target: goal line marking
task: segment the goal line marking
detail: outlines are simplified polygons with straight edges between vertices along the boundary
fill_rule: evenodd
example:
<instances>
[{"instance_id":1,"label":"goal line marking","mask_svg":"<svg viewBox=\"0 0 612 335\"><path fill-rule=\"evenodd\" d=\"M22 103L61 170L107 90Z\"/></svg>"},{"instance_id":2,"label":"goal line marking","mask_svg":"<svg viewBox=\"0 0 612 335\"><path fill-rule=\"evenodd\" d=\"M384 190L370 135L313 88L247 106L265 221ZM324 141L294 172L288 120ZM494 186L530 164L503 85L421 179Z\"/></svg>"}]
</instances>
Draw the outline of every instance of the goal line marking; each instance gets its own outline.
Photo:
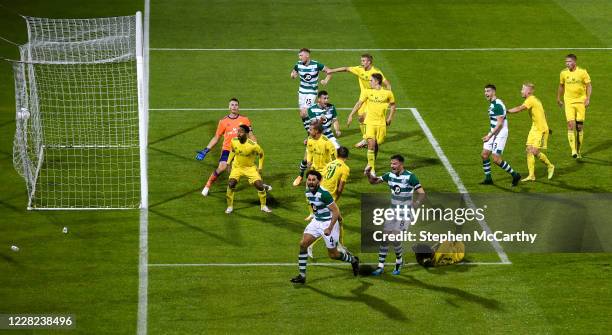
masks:
<instances>
[{"instance_id":1,"label":"goal line marking","mask_svg":"<svg viewBox=\"0 0 612 335\"><path fill-rule=\"evenodd\" d=\"M311 51L324 52L357 52L378 51L382 52L386 51L399 52L488 52L492 51L499 52L528 51L569 51L573 50L586 51L607 51L612 50L612 47L518 47L514 48L506 47L491 47L489 48L370 48L312 48ZM178 51L199 52L297 52L300 48L150 48L151 51L172 52Z\"/></svg>"}]
</instances>

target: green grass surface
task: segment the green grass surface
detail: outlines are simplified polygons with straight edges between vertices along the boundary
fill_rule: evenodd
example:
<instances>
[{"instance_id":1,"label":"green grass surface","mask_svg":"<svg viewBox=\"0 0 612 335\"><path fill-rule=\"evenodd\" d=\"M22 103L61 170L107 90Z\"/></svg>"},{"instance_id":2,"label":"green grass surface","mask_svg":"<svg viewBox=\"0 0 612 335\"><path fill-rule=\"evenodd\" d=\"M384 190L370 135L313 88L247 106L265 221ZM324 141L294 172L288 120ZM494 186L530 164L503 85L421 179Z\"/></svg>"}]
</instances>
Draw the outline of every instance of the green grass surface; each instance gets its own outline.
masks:
<instances>
[{"instance_id":1,"label":"green grass surface","mask_svg":"<svg viewBox=\"0 0 612 335\"><path fill-rule=\"evenodd\" d=\"M288 281L298 267L149 267L148 326L149 334L234 333L433 333L451 330L459 333L544 334L605 334L610 327L611 254L512 254L512 265L466 265L428 270L409 265L401 276L352 278L346 265L309 267L309 285L294 288ZM612 192L612 154L607 107L612 98L610 51L569 49L533 51L372 51L376 62L391 82L399 107L417 107L470 192L480 194ZM151 48L350 48L367 49L387 48L612 47L612 34L607 16L612 6L608 1L532 1L521 5L513 1L384 1L333 1L304 4L291 1L151 1ZM301 189L290 187L303 151L303 131L295 110L243 112L252 120L257 137L267 155L263 178L275 188L269 197L272 215L259 212L256 191L242 181L236 194L235 214L224 215L226 175L222 176L206 200L198 192L215 165L221 148L215 148L203 163L193 160L194 153L208 142L225 111L151 111L149 135L149 263L294 263L307 212ZM26 212L25 184L12 167L12 139L15 123L12 73L8 63L0 63L0 287L0 313L75 313L78 334L133 333L137 332L139 224L137 211L83 212ZM298 83L288 77L297 56L294 51L150 51L150 108L226 108L229 97L239 97L242 108L296 107ZM488 131L483 86L491 81L508 107L521 104L520 87L523 81L533 81L553 131L547 155L558 168L554 180L547 181L539 164L538 182L511 189L509 176L494 166L495 187L481 187L480 138ZM455 192L454 183L409 111L401 109L389 132L378 163L381 172L388 156L401 151L428 192ZM578 163L569 157L564 116L555 103L558 78L566 53L575 52L593 80L593 97L586 121L584 159ZM3 4L25 15L55 17L82 17L124 15L144 8L142 2L62 1ZM386 191L384 186L371 187L359 173L365 164L365 151L351 150L349 165L353 171L340 204L346 222L346 247L359 252L360 193ZM525 113L510 116L510 136L504 156L521 174L526 172L524 145L530 122ZM337 107L352 107L359 93L354 76L337 73L326 88ZM3 9L0 13L0 35L20 43L25 41L25 27L19 17ZM319 51L311 57L331 67L357 65L361 51ZM348 111L341 110L342 144L352 146L359 138L357 127L344 128ZM499 257L493 251L467 255L471 262L499 262ZM14 47L1 42L0 56L19 57ZM609 229L600 231L605 250L609 249ZM376 254L363 254L364 261L374 262ZM21 246L18 254L9 250L12 243ZM54 333L50 331L21 331L25 334ZM60 232L65 225L71 230L66 236ZM325 255L321 242L315 253Z\"/></svg>"}]
</instances>

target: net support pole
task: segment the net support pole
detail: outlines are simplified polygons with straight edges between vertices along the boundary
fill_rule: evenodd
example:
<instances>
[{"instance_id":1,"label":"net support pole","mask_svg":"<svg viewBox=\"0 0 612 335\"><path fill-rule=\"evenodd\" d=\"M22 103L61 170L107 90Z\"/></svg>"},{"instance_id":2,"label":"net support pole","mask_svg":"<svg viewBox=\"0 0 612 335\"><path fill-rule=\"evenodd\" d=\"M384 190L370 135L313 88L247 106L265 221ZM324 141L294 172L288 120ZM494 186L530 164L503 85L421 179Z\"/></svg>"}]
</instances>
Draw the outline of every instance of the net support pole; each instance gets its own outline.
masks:
<instances>
[{"instance_id":1,"label":"net support pole","mask_svg":"<svg viewBox=\"0 0 612 335\"><path fill-rule=\"evenodd\" d=\"M147 168L148 118L147 98L148 94L148 83L146 82L143 44L143 33L142 14L139 10L136 14L136 54L138 98L139 120L140 173L140 187L141 195L140 208L144 209L148 208L148 189Z\"/></svg>"}]
</instances>

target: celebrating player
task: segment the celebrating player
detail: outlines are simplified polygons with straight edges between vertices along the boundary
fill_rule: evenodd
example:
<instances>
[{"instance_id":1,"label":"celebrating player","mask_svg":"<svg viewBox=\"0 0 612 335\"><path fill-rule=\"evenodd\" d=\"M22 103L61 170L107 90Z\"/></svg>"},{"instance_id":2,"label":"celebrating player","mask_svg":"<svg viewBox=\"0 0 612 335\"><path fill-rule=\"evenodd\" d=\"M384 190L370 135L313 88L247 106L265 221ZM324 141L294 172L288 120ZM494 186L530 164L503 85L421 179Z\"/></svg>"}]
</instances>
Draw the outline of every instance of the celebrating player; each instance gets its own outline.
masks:
<instances>
[{"instance_id":1,"label":"celebrating player","mask_svg":"<svg viewBox=\"0 0 612 335\"><path fill-rule=\"evenodd\" d=\"M227 162L230 152L232 139L236 137L238 129L241 125L245 125L251 128L251 122L247 117L240 115L239 102L237 98L230 98L229 105L230 114L220 120L215 134L205 148L197 153L196 158L198 160L203 160L209 152L217 143L222 135L224 139L221 156L219 160L218 167L213 171L201 192L203 196L207 196L212 185L217 179L219 175L227 169ZM251 130L249 133L249 138L256 143L256 139Z\"/></svg>"},{"instance_id":2,"label":"celebrating player","mask_svg":"<svg viewBox=\"0 0 612 335\"><path fill-rule=\"evenodd\" d=\"M491 173L491 163L489 158L493 153L493 162L512 175L512 186L517 186L521 177L519 173L515 172L509 164L501 158L508 136L508 125L506 115L506 108L503 102L496 97L496 87L492 84L485 85L484 94L489 103L488 113L490 122L490 131L482 138L483 142L483 149L481 153L485 178L481 184L493 184Z\"/></svg>"},{"instance_id":3,"label":"celebrating player","mask_svg":"<svg viewBox=\"0 0 612 335\"><path fill-rule=\"evenodd\" d=\"M337 203L344 189L346 183L350 174L350 169L346 163L346 159L348 159L349 151L346 147L337 148L336 159L327 164L322 175L323 177L321 184L325 189L329 191L332 196L333 200ZM320 239L318 239L308 247L307 252L309 257L314 258L313 253L313 245ZM339 222L340 226L340 242L339 247L342 248L343 240L343 231L342 222ZM309 222L312 218L312 214L305 219Z\"/></svg>"},{"instance_id":4,"label":"celebrating player","mask_svg":"<svg viewBox=\"0 0 612 335\"><path fill-rule=\"evenodd\" d=\"M391 85L390 83L379 69L373 66L373 57L368 53L361 55L361 66L343 67L331 69L327 71L327 75L338 72L349 72L357 76L360 90L362 94L364 90L372 88L370 85L371 75L377 73L381 75L383 79L382 82L387 90L391 91ZM366 112L366 104L363 104L358 111L357 114L360 118L360 128L362 135L362 140L355 145L355 147L359 148L367 146L367 140L365 132L365 125L362 120L361 116Z\"/></svg>"},{"instance_id":5,"label":"celebrating player","mask_svg":"<svg viewBox=\"0 0 612 335\"><path fill-rule=\"evenodd\" d=\"M348 251L339 251L337 247L339 239L339 225L336 224L341 216L341 214L331 194L324 188L320 184L322 177L319 172L312 170L307 173L307 186L305 194L314 213L314 217L304 230L303 236L300 242L300 249L298 261L299 274L290 280L291 282L304 284L306 282L307 252L308 246L314 242L317 238L322 236L328 250L328 254L331 259L339 260L345 262L351 263L354 275L357 276L359 272L359 258L350 254Z\"/></svg>"},{"instance_id":6,"label":"celebrating player","mask_svg":"<svg viewBox=\"0 0 612 335\"><path fill-rule=\"evenodd\" d=\"M568 140L572 153L572 158L581 158L581 148L583 144L583 131L586 109L589 106L592 89L591 80L589 75L585 69L576 66L577 56L573 54L568 54L565 59L565 64L567 68L561 71L560 76L560 82L557 95L557 102L562 108L564 106L568 129ZM563 95L563 101L560 99Z\"/></svg>"},{"instance_id":7,"label":"celebrating player","mask_svg":"<svg viewBox=\"0 0 612 335\"><path fill-rule=\"evenodd\" d=\"M335 159L336 150L333 144L326 136L322 134L323 128L320 123L312 123L309 129L310 136L307 141L306 156L306 165L307 169L312 169L317 171L320 173L324 173L326 165L330 162ZM304 171L300 166L300 173L293 182L294 187L300 185L303 178Z\"/></svg>"},{"instance_id":8,"label":"celebrating player","mask_svg":"<svg viewBox=\"0 0 612 335\"><path fill-rule=\"evenodd\" d=\"M396 110L396 105L394 96L391 90L383 89L381 85L384 77L379 73L375 73L371 75L370 84L372 88L363 90L358 101L355 105L347 120L347 127L352 121L353 116L361 107L365 103L367 104L366 111L359 119L365 124L365 132L368 144L367 159L368 163L366 169L370 167L373 174L375 174L375 162L379 147L384 141L386 136L386 127L390 125ZM386 117L387 108L390 108L390 113Z\"/></svg>"},{"instance_id":9,"label":"celebrating player","mask_svg":"<svg viewBox=\"0 0 612 335\"><path fill-rule=\"evenodd\" d=\"M250 129L247 125L239 125L237 137L231 141L231 150L228 161L233 164L229 178L226 196L227 200L227 208L225 213L229 214L233 212L233 204L235 188L240 178L244 176L248 178L249 183L253 185L257 189L261 207L261 211L268 213L272 211L266 205L266 188L262 181L260 174L263 167L264 157L264 153L260 146L255 142L249 139L248 136ZM255 161L258 157L258 168L255 167Z\"/></svg>"},{"instance_id":10,"label":"celebrating player","mask_svg":"<svg viewBox=\"0 0 612 335\"><path fill-rule=\"evenodd\" d=\"M398 206L418 207L418 204L424 200L425 192L415 174L405 169L404 166L405 159L402 155L396 154L391 157L390 162L391 172L388 172L379 177L371 173L369 168L364 172L371 184L387 183L391 192L391 205L394 209ZM395 218L392 220L386 220L383 227L383 234L397 234L406 231L411 222ZM396 262L393 274L399 276L403 263L403 248L401 242L393 242L396 258ZM384 266L388 250L388 245L386 241L379 246L379 262L377 268L372 274L375 275L381 275L384 270ZM413 204L413 192L418 193L418 198Z\"/></svg>"},{"instance_id":11,"label":"celebrating player","mask_svg":"<svg viewBox=\"0 0 612 335\"><path fill-rule=\"evenodd\" d=\"M298 93L298 104L300 109L300 113L303 123L307 121L307 109L315 103L318 89L319 72L329 70L326 66L314 60L310 60L310 50L306 48L301 48L298 54L299 60L294 66L290 74L292 79L293 79L299 76L300 82ZM320 81L322 85L326 85L331 78L331 75L326 74L326 78Z\"/></svg>"},{"instance_id":12,"label":"celebrating player","mask_svg":"<svg viewBox=\"0 0 612 335\"><path fill-rule=\"evenodd\" d=\"M527 160L529 175L521 181L535 181L535 156L547 166L548 179L552 179L554 172L554 165L550 162L545 154L540 150L546 150L549 133L549 129L547 123L545 113L542 104L539 99L534 96L534 85L531 83L526 83L522 85L521 94L525 100L522 105L510 109L507 113L517 113L527 109L533 122L526 142Z\"/></svg>"}]
</instances>

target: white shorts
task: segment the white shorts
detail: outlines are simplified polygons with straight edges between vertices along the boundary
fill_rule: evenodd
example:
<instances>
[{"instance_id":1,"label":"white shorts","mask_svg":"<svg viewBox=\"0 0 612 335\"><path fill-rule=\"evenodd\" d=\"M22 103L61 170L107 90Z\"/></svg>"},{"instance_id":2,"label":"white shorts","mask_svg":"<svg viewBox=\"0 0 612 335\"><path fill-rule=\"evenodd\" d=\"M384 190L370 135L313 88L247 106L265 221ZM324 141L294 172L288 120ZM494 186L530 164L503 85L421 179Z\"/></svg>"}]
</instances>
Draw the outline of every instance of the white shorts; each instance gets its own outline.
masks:
<instances>
[{"instance_id":1,"label":"white shorts","mask_svg":"<svg viewBox=\"0 0 612 335\"><path fill-rule=\"evenodd\" d=\"M298 93L298 101L299 107L300 109L305 108L309 108L315 104L316 102L317 95L315 94L308 94Z\"/></svg>"},{"instance_id":2,"label":"white shorts","mask_svg":"<svg viewBox=\"0 0 612 335\"><path fill-rule=\"evenodd\" d=\"M336 222L329 236L324 235L324 231L329 225L331 221L320 221L315 218L313 218L304 230L304 234L309 234L315 237L315 239L321 237L323 238L328 249L333 249L337 247L339 243L339 228L340 222Z\"/></svg>"},{"instance_id":3,"label":"white shorts","mask_svg":"<svg viewBox=\"0 0 612 335\"><path fill-rule=\"evenodd\" d=\"M335 137L328 137L328 138L333 144L336 149L340 148L340 145Z\"/></svg>"},{"instance_id":4,"label":"white shorts","mask_svg":"<svg viewBox=\"0 0 612 335\"><path fill-rule=\"evenodd\" d=\"M383 231L395 231L399 232L403 231L407 231L409 226L410 226L411 221L409 220L399 220L395 218L391 220L385 220L383 227Z\"/></svg>"},{"instance_id":5,"label":"white shorts","mask_svg":"<svg viewBox=\"0 0 612 335\"><path fill-rule=\"evenodd\" d=\"M503 153L506 143L508 137L506 132L505 137L504 134L499 134L495 136L492 136L487 142L483 143L483 149L489 151L491 151L493 154L500 155Z\"/></svg>"}]
</instances>

